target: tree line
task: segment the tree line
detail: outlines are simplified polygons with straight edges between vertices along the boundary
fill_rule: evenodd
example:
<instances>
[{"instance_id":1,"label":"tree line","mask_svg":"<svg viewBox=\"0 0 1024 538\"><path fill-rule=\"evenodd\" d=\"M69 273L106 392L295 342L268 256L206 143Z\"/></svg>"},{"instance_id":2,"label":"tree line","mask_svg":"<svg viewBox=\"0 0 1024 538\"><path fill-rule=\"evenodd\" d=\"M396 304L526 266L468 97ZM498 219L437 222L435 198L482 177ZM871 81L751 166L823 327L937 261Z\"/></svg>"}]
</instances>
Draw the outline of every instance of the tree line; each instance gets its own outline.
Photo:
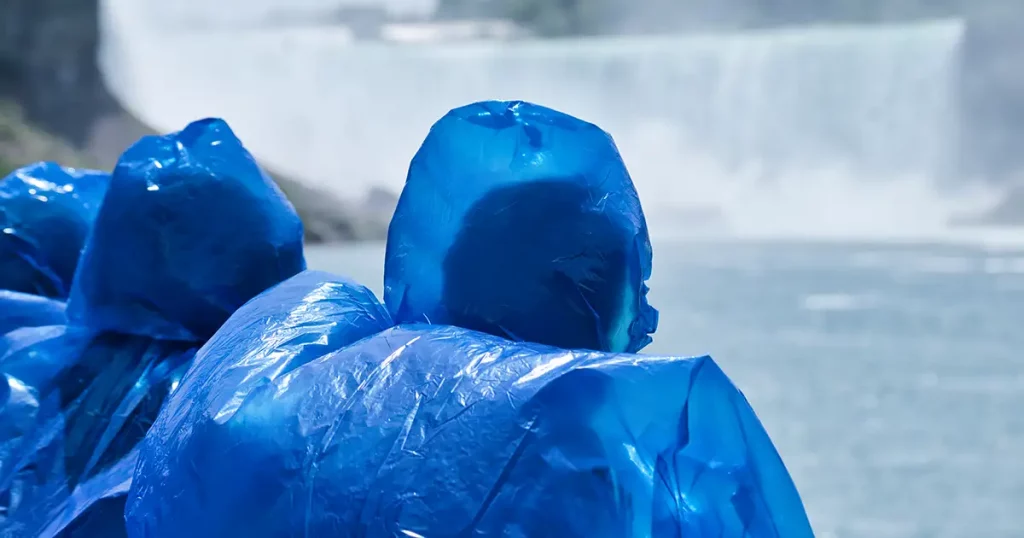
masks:
<instances>
[{"instance_id":1,"label":"tree line","mask_svg":"<svg viewBox=\"0 0 1024 538\"><path fill-rule=\"evenodd\" d=\"M566 36L687 31L714 29L736 29L834 22L869 23L952 17L1003 17L1009 15L1024 17L1024 1L1018 0L441 0L438 13L439 18L500 18L512 20L538 35L551 37Z\"/></svg>"}]
</instances>

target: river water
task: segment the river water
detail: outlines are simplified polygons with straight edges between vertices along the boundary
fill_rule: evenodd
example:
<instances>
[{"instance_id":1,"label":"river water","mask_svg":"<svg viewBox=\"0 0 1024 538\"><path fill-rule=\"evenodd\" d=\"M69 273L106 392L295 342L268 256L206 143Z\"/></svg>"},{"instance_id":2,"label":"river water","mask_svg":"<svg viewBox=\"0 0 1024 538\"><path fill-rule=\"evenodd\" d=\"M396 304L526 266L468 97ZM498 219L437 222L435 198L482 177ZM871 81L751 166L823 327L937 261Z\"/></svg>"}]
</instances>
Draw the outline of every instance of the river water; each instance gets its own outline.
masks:
<instances>
[{"instance_id":1,"label":"river water","mask_svg":"<svg viewBox=\"0 0 1024 538\"><path fill-rule=\"evenodd\" d=\"M935 245L769 242L657 242L650 298L662 315L661 327L647 352L683 355L712 354L748 397L776 443L801 492L817 535L823 538L1019 538L1024 528L1024 335L1024 250ZM340 249L312 249L310 265L354 277L379 292L382 286L382 245Z\"/></svg>"}]
</instances>

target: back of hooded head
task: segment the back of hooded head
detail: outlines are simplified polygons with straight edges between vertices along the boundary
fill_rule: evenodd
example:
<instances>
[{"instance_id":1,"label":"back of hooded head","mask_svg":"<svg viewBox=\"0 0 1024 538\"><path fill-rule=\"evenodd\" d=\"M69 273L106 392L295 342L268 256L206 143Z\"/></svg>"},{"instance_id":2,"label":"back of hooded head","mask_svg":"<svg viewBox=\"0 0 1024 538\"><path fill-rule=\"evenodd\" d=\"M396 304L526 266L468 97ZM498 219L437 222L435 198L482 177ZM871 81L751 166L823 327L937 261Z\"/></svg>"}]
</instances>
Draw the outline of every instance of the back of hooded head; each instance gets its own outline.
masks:
<instances>
[{"instance_id":1,"label":"back of hooded head","mask_svg":"<svg viewBox=\"0 0 1024 538\"><path fill-rule=\"evenodd\" d=\"M257 164L224 120L206 119L189 124L183 131L164 136L147 136L132 146L121 157L113 173L111 184L86 245L68 304L68 315L73 323L97 330L141 335L158 339L200 341L209 338L237 308L264 290L304 270L302 223L291 204Z\"/></svg>"},{"instance_id":2,"label":"back of hooded head","mask_svg":"<svg viewBox=\"0 0 1024 538\"><path fill-rule=\"evenodd\" d=\"M652 254L645 220L634 185L611 137L597 126L547 108L523 102L481 102L453 110L434 125L413 161L389 231L385 269L385 302L397 323L421 322L456 325L512 339L566 347L611 351L637 351L649 343L657 324L657 313L646 301Z\"/></svg>"}]
</instances>

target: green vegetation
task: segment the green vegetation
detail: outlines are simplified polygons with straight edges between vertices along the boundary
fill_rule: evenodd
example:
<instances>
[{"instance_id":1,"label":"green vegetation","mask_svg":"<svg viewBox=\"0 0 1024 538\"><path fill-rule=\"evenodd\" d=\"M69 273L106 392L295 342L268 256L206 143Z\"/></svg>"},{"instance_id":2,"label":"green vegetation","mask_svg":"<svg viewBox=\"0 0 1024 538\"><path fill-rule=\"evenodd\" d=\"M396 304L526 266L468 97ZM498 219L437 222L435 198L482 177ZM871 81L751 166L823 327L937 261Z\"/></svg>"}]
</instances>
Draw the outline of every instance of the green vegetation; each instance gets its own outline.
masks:
<instances>
[{"instance_id":1,"label":"green vegetation","mask_svg":"<svg viewBox=\"0 0 1024 538\"><path fill-rule=\"evenodd\" d=\"M14 103L0 99L0 177L6 176L12 171L24 165L43 160L54 160L66 166L77 167L96 167L91 159L68 145L25 122L20 108Z\"/></svg>"}]
</instances>

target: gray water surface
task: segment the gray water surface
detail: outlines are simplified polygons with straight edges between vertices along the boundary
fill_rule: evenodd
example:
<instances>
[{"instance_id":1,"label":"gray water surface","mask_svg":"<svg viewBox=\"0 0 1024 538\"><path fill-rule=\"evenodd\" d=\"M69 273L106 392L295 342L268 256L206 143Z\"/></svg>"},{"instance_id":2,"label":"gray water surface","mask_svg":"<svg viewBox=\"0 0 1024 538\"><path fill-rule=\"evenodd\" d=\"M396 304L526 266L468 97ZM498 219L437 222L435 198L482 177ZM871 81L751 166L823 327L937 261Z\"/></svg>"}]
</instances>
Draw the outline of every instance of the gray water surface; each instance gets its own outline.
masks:
<instances>
[{"instance_id":1,"label":"gray water surface","mask_svg":"<svg viewBox=\"0 0 1024 538\"><path fill-rule=\"evenodd\" d=\"M802 494L817 535L824 538L1019 538L1024 536L1024 251L988 251L978 248L939 246L657 243L651 301L662 313L661 327L649 352L667 354L712 354L750 400L777 445ZM311 266L352 276L380 293L384 246L310 250Z\"/></svg>"}]
</instances>

